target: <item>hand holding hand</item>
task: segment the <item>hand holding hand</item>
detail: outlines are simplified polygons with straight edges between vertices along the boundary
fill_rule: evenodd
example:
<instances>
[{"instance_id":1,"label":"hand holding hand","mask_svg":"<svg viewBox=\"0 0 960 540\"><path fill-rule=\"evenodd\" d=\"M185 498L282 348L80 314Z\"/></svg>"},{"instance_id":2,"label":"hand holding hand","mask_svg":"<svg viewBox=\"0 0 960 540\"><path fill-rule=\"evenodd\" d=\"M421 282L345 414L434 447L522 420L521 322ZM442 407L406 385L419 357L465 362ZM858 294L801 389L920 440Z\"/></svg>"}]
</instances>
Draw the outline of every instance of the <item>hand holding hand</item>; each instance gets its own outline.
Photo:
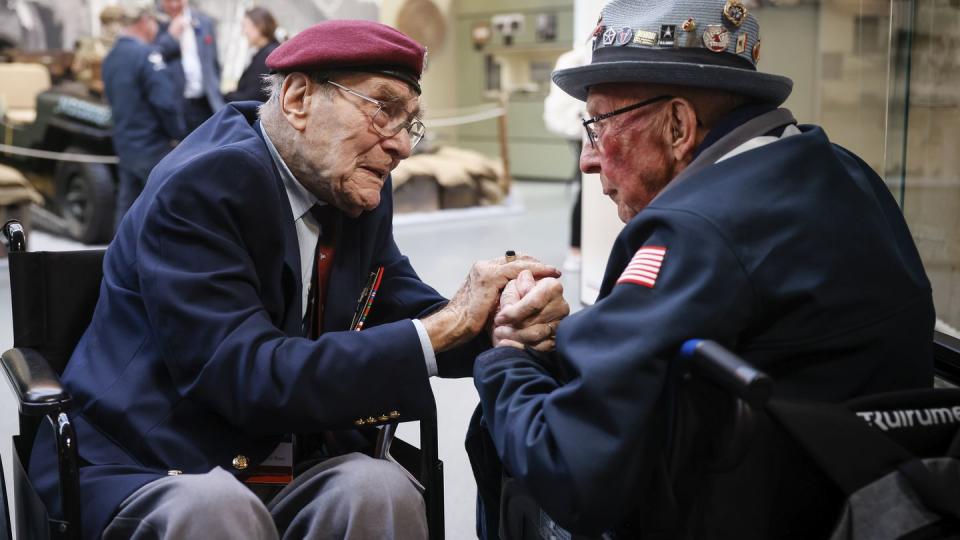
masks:
<instances>
[{"instance_id":1,"label":"hand holding hand","mask_svg":"<svg viewBox=\"0 0 960 540\"><path fill-rule=\"evenodd\" d=\"M481 332L488 324L503 290L511 280L516 279L524 270L531 275L530 279L559 277L560 273L556 268L543 264L530 256L519 256L511 262L507 262L504 257L475 263L462 286L446 306L442 309L422 320L425 329L430 337L435 352L441 352L466 342Z\"/></svg>"},{"instance_id":2,"label":"hand holding hand","mask_svg":"<svg viewBox=\"0 0 960 540\"><path fill-rule=\"evenodd\" d=\"M522 272L515 281L508 283L501 298L500 309L494 319L493 341L495 346L510 346L521 348L528 346L541 351L549 351L554 349L556 345L555 339L557 325L562 318L569 314L569 306L563 297L563 285L557 278L547 277L536 282L531 274Z\"/></svg>"}]
</instances>

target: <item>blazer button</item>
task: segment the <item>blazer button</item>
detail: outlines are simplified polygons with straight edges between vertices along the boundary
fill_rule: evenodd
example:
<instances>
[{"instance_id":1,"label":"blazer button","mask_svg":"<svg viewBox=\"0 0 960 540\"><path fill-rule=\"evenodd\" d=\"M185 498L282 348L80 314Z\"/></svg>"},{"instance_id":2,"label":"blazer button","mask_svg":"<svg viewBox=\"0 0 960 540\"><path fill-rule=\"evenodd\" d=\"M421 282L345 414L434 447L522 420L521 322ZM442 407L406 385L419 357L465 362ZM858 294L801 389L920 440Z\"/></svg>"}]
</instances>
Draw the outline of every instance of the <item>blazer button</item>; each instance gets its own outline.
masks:
<instances>
[{"instance_id":1,"label":"blazer button","mask_svg":"<svg viewBox=\"0 0 960 540\"><path fill-rule=\"evenodd\" d=\"M371 416L370 418L369 416L366 420L368 424L373 424L377 422L377 420L375 417Z\"/></svg>"},{"instance_id":2,"label":"blazer button","mask_svg":"<svg viewBox=\"0 0 960 540\"><path fill-rule=\"evenodd\" d=\"M360 418L356 420L355 419L354 424L358 426L362 426L365 425L366 421L362 418Z\"/></svg>"},{"instance_id":3,"label":"blazer button","mask_svg":"<svg viewBox=\"0 0 960 540\"><path fill-rule=\"evenodd\" d=\"M387 422L390 418L386 414L379 416L379 420L382 422Z\"/></svg>"},{"instance_id":4,"label":"blazer button","mask_svg":"<svg viewBox=\"0 0 960 540\"><path fill-rule=\"evenodd\" d=\"M232 459L232 466L236 469L241 471L246 469L249 465L247 456L242 455L238 455Z\"/></svg>"},{"instance_id":5,"label":"blazer button","mask_svg":"<svg viewBox=\"0 0 960 540\"><path fill-rule=\"evenodd\" d=\"M392 411L388 414L391 419L395 419L399 417L400 415L401 414L397 411Z\"/></svg>"},{"instance_id":6,"label":"blazer button","mask_svg":"<svg viewBox=\"0 0 960 540\"><path fill-rule=\"evenodd\" d=\"M167 475L170 476L177 476L183 474L181 470L178 470L175 469L167 471Z\"/></svg>"}]
</instances>

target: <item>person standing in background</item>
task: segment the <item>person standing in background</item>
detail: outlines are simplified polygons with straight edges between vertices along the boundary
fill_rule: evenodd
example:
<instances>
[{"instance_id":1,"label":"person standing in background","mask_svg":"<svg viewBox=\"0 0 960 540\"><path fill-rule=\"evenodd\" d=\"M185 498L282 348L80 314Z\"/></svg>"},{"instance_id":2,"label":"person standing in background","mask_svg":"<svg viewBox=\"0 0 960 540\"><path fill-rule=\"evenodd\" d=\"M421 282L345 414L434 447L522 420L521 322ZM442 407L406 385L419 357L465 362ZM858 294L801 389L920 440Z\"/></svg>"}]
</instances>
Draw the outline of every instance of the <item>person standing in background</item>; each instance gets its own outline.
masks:
<instances>
[{"instance_id":1,"label":"person standing in background","mask_svg":"<svg viewBox=\"0 0 960 540\"><path fill-rule=\"evenodd\" d=\"M150 46L158 31L158 25L153 11L150 7L124 8L120 17L123 27L102 65L104 91L111 108L114 126L113 137L114 148L119 158L119 179L115 213L115 228L142 190L152 169L186 133L179 107L179 100L167 67L160 53Z\"/></svg>"},{"instance_id":2,"label":"person standing in background","mask_svg":"<svg viewBox=\"0 0 960 540\"><path fill-rule=\"evenodd\" d=\"M267 9L260 7L255 7L245 12L243 23L243 32L251 47L257 50L250 62L240 77L236 90L225 95L224 98L226 102L252 100L264 102L270 96L263 88L262 76L270 72L265 63L267 57L279 44L275 37L277 26L276 20Z\"/></svg>"},{"instance_id":3,"label":"person standing in background","mask_svg":"<svg viewBox=\"0 0 960 540\"><path fill-rule=\"evenodd\" d=\"M225 104L220 91L220 65L217 51L213 20L201 12L192 10L187 0L161 0L162 9L169 19L160 25L160 32L155 42L169 68L173 80L183 99L183 113L187 128L191 132Z\"/></svg>"},{"instance_id":4,"label":"person standing in background","mask_svg":"<svg viewBox=\"0 0 960 540\"><path fill-rule=\"evenodd\" d=\"M550 90L544 101L544 110L543 117L546 128L552 133L563 137L568 140L573 151L573 171L570 181L575 187L574 203L571 215L571 228L568 254L563 264L563 270L579 271L581 262L581 173L579 167L579 157L581 153L583 132L582 121L586 116L584 103L570 96L551 81ZM559 57L555 66L555 70L579 67L589 62L587 52L582 46L578 46L564 53Z\"/></svg>"}]
</instances>

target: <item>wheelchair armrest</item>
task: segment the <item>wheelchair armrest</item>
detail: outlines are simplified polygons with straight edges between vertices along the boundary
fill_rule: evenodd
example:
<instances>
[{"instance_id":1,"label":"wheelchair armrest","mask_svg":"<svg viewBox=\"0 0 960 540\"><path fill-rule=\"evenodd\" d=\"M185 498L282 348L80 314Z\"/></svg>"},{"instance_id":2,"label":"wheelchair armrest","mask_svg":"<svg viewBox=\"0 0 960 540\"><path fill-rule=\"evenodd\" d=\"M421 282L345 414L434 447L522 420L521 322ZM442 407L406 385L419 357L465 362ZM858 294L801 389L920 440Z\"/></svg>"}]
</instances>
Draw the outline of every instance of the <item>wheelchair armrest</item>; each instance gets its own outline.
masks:
<instances>
[{"instance_id":1,"label":"wheelchair armrest","mask_svg":"<svg viewBox=\"0 0 960 540\"><path fill-rule=\"evenodd\" d=\"M43 416L62 411L70 405L72 399L61 384L58 376L43 356L35 350L27 348L13 348L3 353L0 361L7 379L19 400L20 413L27 416Z\"/></svg>"},{"instance_id":2,"label":"wheelchair armrest","mask_svg":"<svg viewBox=\"0 0 960 540\"><path fill-rule=\"evenodd\" d=\"M771 396L773 383L769 376L753 367L736 355L717 343L709 340L691 339L684 343L681 350L681 356L690 360L696 370L721 387L754 406L764 406Z\"/></svg>"}]
</instances>

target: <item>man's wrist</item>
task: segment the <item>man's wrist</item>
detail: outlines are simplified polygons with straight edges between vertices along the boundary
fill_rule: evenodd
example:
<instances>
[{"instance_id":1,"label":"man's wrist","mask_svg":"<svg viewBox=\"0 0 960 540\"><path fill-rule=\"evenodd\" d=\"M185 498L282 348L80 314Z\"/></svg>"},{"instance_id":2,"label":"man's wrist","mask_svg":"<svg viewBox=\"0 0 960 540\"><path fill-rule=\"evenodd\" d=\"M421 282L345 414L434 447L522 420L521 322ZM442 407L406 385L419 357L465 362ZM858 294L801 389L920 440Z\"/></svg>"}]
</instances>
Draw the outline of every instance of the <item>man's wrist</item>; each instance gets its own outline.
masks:
<instances>
[{"instance_id":1,"label":"man's wrist","mask_svg":"<svg viewBox=\"0 0 960 540\"><path fill-rule=\"evenodd\" d=\"M421 321L435 352L442 352L461 344L465 339L466 325L462 313L448 305L425 318Z\"/></svg>"}]
</instances>

